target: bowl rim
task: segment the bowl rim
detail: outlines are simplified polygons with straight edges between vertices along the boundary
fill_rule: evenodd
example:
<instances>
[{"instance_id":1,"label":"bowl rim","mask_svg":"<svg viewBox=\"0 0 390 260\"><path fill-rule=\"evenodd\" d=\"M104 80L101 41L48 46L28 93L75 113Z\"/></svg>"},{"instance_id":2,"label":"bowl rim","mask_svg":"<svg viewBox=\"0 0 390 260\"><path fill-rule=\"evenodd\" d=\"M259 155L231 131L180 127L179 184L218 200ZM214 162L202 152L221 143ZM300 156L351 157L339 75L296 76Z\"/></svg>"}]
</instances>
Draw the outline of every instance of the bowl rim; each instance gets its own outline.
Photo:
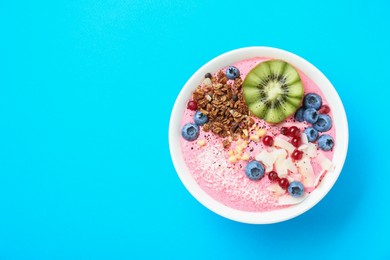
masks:
<instances>
[{"instance_id":1,"label":"bowl rim","mask_svg":"<svg viewBox=\"0 0 390 260\"><path fill-rule=\"evenodd\" d=\"M175 101L172 111L169 124L169 145L171 157L176 171L181 181L192 196L208 209L221 216L239 222L253 224L268 224L280 222L288 220L298 216L307 211L320 202L331 189L340 175L342 169L347 155L349 138L347 117L341 100L335 88L323 73L311 63L299 56L288 51L277 48L264 46L254 46L241 48L226 52L216 57L209 61L201 67L190 77L181 90ZM239 61L256 57L266 57L285 60L297 68L313 81L320 89L335 113L333 113L333 120L336 127L337 140L332 161L336 166L334 172L326 174L320 185L301 203L285 208L264 212L249 212L231 208L219 202L206 193L197 183L192 176L184 160L180 144L180 135L182 116L187 102L196 86L204 79L204 75L208 72L212 72Z\"/></svg>"}]
</instances>

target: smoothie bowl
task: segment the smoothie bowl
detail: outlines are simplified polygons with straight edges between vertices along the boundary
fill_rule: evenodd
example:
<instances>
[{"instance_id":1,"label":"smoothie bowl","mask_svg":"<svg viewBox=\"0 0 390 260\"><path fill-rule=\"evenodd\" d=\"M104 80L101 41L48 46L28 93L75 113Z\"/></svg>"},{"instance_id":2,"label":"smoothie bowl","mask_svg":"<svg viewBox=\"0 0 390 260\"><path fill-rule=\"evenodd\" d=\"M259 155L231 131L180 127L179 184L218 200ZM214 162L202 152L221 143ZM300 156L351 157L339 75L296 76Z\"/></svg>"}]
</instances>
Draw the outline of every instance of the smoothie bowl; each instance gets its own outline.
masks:
<instances>
[{"instance_id":1,"label":"smoothie bowl","mask_svg":"<svg viewBox=\"0 0 390 260\"><path fill-rule=\"evenodd\" d=\"M274 223L290 219L303 213L319 202L333 186L342 169L348 148L348 128L346 116L341 100L329 80L313 65L294 54L278 49L266 47L249 47L232 51L219 56L203 66L190 78L181 91L175 103L171 116L169 131L169 142L172 159L180 179L192 195L207 208L224 217L241 222L257 224Z\"/></svg>"}]
</instances>

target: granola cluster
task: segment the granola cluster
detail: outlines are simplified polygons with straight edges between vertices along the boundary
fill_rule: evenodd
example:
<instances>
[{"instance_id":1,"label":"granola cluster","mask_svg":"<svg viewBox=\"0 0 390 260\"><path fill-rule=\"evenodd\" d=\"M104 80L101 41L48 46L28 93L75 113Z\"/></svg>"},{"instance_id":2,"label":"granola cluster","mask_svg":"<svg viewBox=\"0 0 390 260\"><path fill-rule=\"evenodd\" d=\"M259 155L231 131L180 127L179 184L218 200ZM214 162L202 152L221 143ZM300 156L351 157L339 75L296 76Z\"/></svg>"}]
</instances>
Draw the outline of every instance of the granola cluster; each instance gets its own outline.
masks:
<instances>
[{"instance_id":1,"label":"granola cluster","mask_svg":"<svg viewBox=\"0 0 390 260\"><path fill-rule=\"evenodd\" d=\"M208 123L203 125L203 131L209 131L225 139L222 141L225 148L229 147L232 140L238 140L239 138L248 139L248 132L254 121L249 115L249 110L244 100L242 86L242 80L240 77L229 81L222 70L217 73L216 76L208 78L200 85L196 89L193 94L193 98L197 103L201 112L209 117Z\"/></svg>"}]
</instances>

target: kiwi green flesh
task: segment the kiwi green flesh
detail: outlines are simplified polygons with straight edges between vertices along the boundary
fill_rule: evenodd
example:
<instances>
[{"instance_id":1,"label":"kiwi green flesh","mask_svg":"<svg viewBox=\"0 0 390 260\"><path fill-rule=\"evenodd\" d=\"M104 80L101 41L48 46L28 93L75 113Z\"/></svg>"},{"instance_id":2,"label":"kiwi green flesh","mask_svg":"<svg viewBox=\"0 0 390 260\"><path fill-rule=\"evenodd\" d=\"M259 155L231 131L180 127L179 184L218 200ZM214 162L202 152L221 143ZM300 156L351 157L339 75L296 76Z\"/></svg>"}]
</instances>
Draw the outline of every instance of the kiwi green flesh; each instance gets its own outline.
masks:
<instances>
[{"instance_id":1,"label":"kiwi green flesh","mask_svg":"<svg viewBox=\"0 0 390 260\"><path fill-rule=\"evenodd\" d=\"M298 72L290 65L284 61L276 60L271 60L259 64L247 74L243 84L244 97L250 111L256 116L263 119L269 123L275 124L280 122L293 114L299 107L303 97L303 86Z\"/></svg>"}]
</instances>

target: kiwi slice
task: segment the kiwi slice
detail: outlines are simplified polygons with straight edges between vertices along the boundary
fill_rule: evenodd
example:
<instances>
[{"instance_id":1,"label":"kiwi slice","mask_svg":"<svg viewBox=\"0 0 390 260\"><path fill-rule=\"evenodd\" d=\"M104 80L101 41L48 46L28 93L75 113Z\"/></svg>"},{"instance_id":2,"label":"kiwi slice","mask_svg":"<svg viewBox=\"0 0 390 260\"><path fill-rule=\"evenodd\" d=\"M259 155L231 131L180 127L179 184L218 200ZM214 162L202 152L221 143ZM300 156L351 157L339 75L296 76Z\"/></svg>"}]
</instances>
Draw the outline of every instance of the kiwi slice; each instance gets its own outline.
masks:
<instances>
[{"instance_id":1,"label":"kiwi slice","mask_svg":"<svg viewBox=\"0 0 390 260\"><path fill-rule=\"evenodd\" d=\"M289 64L281 60L270 60L261 63L251 70L247 75L243 83L244 98L249 109L253 114L269 123L274 124L278 123L295 113L300 106L303 96L303 86L299 75L295 68Z\"/></svg>"}]
</instances>

